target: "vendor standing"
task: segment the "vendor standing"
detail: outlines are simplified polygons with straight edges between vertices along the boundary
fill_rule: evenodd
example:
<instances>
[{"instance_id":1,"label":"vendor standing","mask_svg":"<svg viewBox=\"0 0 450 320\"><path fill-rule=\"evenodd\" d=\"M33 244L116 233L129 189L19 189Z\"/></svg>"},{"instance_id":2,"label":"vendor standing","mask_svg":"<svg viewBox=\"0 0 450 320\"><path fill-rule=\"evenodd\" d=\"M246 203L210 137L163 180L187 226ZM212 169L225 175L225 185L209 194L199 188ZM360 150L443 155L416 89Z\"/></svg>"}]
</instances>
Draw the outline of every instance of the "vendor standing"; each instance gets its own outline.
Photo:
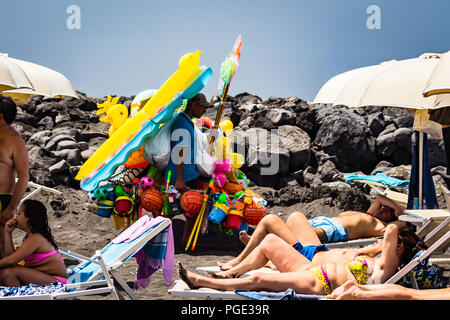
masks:
<instances>
[{"instance_id":1,"label":"vendor standing","mask_svg":"<svg viewBox=\"0 0 450 320\"><path fill-rule=\"evenodd\" d=\"M206 110L213 106L207 100L204 94L200 93L188 100L187 106L184 111L179 114L172 127L171 142L171 156L165 174L166 178L170 169L171 173L171 182L179 192L183 192L189 189L198 189L195 180L201 176L195 162L195 133L194 124L191 118L200 118L205 114Z\"/></svg>"},{"instance_id":2,"label":"vendor standing","mask_svg":"<svg viewBox=\"0 0 450 320\"><path fill-rule=\"evenodd\" d=\"M205 114L206 110L213 106L207 100L204 94L199 93L188 101L187 105L184 111L179 114L172 127L171 142L171 154L169 162L164 175L168 177L168 171L171 170L171 182L180 193L184 192L189 189L198 189L196 180L202 178L195 162L195 130L192 118L200 118ZM190 234L195 223L195 218L186 218L186 223L182 240L183 244L187 243Z\"/></svg>"}]
</instances>

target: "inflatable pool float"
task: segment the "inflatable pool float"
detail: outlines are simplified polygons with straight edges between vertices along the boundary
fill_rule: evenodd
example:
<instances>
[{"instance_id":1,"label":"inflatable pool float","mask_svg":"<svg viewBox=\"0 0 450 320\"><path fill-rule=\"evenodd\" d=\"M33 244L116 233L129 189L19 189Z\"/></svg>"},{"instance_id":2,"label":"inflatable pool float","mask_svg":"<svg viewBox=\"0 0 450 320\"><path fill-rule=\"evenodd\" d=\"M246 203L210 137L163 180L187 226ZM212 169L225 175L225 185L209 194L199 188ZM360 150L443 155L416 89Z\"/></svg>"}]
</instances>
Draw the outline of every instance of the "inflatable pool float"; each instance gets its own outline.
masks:
<instances>
[{"instance_id":1,"label":"inflatable pool float","mask_svg":"<svg viewBox=\"0 0 450 320\"><path fill-rule=\"evenodd\" d=\"M109 178L113 173L115 169L126 161L131 153L141 148L146 139L157 132L162 124L171 119L177 108L180 107L184 99L190 99L202 90L209 82L212 76L212 68L204 66L200 68L200 73L188 87L188 88L179 95L166 107L154 117L151 121L147 121L143 128L111 159L106 163L91 177L86 182L80 183L82 190L89 191L95 189L100 182Z\"/></svg>"},{"instance_id":2,"label":"inflatable pool float","mask_svg":"<svg viewBox=\"0 0 450 320\"><path fill-rule=\"evenodd\" d=\"M75 179L80 180L91 173L101 168L108 159L118 152L131 140L147 121L151 119L169 103L171 102L176 94L185 90L193 80L200 68L199 64L201 51L185 54L180 60L178 69L159 89L137 114L125 122L112 136L108 138L96 152L88 159L80 169Z\"/></svg>"}]
</instances>

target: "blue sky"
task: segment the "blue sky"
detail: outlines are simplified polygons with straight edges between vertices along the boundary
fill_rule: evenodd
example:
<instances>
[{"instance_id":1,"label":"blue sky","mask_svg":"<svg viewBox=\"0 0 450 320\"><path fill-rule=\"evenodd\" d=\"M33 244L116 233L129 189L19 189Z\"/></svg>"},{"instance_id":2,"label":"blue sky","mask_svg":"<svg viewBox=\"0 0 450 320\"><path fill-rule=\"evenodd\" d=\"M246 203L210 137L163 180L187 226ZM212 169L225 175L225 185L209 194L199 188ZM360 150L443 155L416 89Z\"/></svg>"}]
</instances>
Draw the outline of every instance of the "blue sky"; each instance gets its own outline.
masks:
<instances>
[{"instance_id":1,"label":"blue sky","mask_svg":"<svg viewBox=\"0 0 450 320\"><path fill-rule=\"evenodd\" d=\"M312 100L322 85L333 76L351 69L379 63L386 60L413 58L425 52L446 52L450 50L450 24L448 18L450 0L388 0L384 1L348 0L284 0L272 1L238 0L219 1L213 0L167 0L163 1L149 0L16 0L12 1L0 0L0 52L6 52L12 57L37 63L59 71L69 78L76 89L96 98L110 94L128 96L134 95L145 89L158 88L177 68L178 59L185 53L202 49L201 63L212 67L214 76L204 91L208 98L217 91L220 64L231 50L236 37L241 33L243 40L240 65L230 88L230 95L247 92L266 99L270 96L282 97L293 96ZM65 10L71 5L78 5L81 13L81 30L69 30L65 23L70 16ZM370 15L366 11L370 5L378 5L381 13L381 29L369 30L365 24Z\"/></svg>"}]
</instances>

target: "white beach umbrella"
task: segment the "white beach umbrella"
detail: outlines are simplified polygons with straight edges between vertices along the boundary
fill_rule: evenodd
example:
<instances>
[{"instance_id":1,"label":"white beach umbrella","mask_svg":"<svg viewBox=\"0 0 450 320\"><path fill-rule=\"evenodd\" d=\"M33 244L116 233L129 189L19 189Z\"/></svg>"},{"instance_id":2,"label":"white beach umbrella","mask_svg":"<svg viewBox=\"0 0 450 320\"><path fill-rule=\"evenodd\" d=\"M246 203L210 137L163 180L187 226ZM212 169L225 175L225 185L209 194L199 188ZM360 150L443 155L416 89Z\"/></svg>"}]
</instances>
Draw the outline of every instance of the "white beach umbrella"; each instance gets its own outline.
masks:
<instances>
[{"instance_id":1,"label":"white beach umbrella","mask_svg":"<svg viewBox=\"0 0 450 320\"><path fill-rule=\"evenodd\" d=\"M426 98L432 95L449 94L450 92L450 50L446 53L441 55L439 60L432 72L428 80L424 89L423 94Z\"/></svg>"},{"instance_id":2,"label":"white beach umbrella","mask_svg":"<svg viewBox=\"0 0 450 320\"><path fill-rule=\"evenodd\" d=\"M1 94L12 97L15 102L19 104L25 103L29 97L40 95L47 97L65 97L63 96L78 98L75 90L69 80L65 76L58 72L43 66L28 62L12 58L7 58L13 63L17 65L21 68L32 85L33 89L25 88L2 91Z\"/></svg>"},{"instance_id":3,"label":"white beach umbrella","mask_svg":"<svg viewBox=\"0 0 450 320\"><path fill-rule=\"evenodd\" d=\"M433 73L437 73L436 68L442 59L443 54L425 53L419 57L400 61L392 60L376 65L356 69L337 75L326 82L319 91L312 103L324 103L336 105L344 105L352 108L368 106L397 107L415 110L437 109L448 106L450 101L450 93L430 96L424 96L424 90ZM423 133L420 131L419 152L419 204L422 204L423 145Z\"/></svg>"},{"instance_id":4,"label":"white beach umbrella","mask_svg":"<svg viewBox=\"0 0 450 320\"><path fill-rule=\"evenodd\" d=\"M23 88L33 89L33 87L22 68L10 59L7 54L0 53L0 92L6 90L12 89Z\"/></svg>"},{"instance_id":5,"label":"white beach umbrella","mask_svg":"<svg viewBox=\"0 0 450 320\"><path fill-rule=\"evenodd\" d=\"M436 66L440 61L441 54L427 53L417 58L408 59L399 61L393 60L381 63L382 64L352 70L336 76L327 81L316 96L313 103L331 103L335 105L345 105L351 108L367 106L385 106L406 108L413 109L432 109L442 107L437 102L436 96L426 97L422 93Z\"/></svg>"}]
</instances>

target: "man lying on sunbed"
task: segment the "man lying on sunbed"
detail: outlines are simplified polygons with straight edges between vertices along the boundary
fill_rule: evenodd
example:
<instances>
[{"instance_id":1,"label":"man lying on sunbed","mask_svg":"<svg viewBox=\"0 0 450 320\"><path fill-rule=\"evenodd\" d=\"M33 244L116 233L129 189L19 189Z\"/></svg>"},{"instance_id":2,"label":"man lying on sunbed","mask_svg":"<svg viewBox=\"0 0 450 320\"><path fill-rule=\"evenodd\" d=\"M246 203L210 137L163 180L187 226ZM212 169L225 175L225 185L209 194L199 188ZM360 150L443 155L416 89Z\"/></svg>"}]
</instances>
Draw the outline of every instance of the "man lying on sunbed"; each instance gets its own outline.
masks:
<instances>
[{"instance_id":1,"label":"man lying on sunbed","mask_svg":"<svg viewBox=\"0 0 450 320\"><path fill-rule=\"evenodd\" d=\"M240 232L240 239L246 246L239 256L226 263L217 262L222 270L228 270L239 263L257 247L267 234L275 234L293 246L299 251L308 251L313 255L319 250L329 250L323 245L321 246L316 244L318 238L322 243L327 242L337 242L364 238L382 236L388 224L396 224L400 231L405 227L405 223L398 220L398 216L404 213L404 209L384 196L380 196L372 203L367 212L349 211L343 212L337 216L332 218L322 217L317 217L309 221L302 212L295 212L290 215L285 223L281 218L276 215L271 214L264 217L259 223L251 237L245 232ZM311 242L316 246L309 246L310 243L303 243L299 241L309 234L315 239Z\"/></svg>"}]
</instances>

